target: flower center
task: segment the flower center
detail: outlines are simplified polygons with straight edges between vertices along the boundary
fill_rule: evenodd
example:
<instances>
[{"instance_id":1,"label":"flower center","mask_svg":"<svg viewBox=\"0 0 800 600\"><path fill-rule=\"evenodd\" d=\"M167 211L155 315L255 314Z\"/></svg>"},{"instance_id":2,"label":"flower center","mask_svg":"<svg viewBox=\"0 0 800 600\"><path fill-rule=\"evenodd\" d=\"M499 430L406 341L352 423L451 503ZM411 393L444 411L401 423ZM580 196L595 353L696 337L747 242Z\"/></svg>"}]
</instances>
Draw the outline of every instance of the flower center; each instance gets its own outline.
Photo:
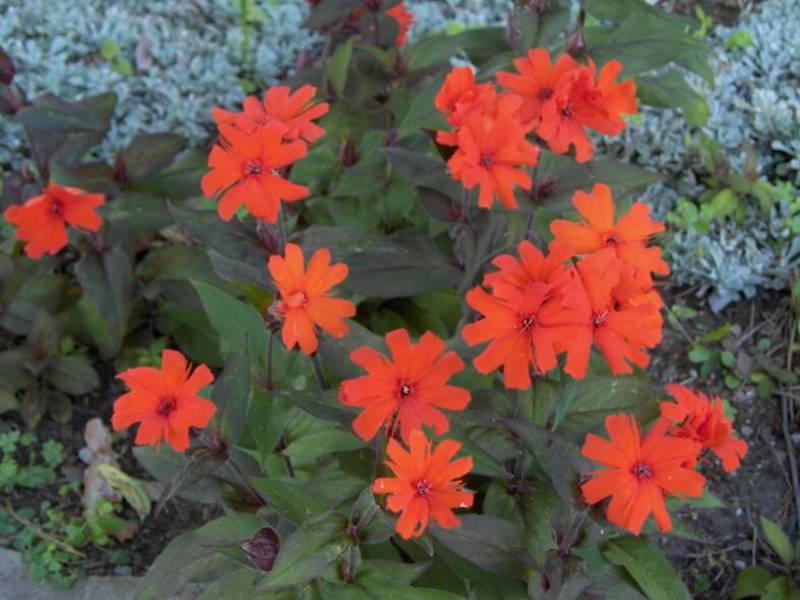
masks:
<instances>
[{"instance_id":1,"label":"flower center","mask_svg":"<svg viewBox=\"0 0 800 600\"><path fill-rule=\"evenodd\" d=\"M156 412L160 415L164 417L168 417L171 413L175 411L177 407L177 397L170 395L166 396L162 396L159 400L159 403Z\"/></svg>"},{"instance_id":2,"label":"flower center","mask_svg":"<svg viewBox=\"0 0 800 600\"><path fill-rule=\"evenodd\" d=\"M301 308L306 304L308 299L304 291L300 291L292 294L285 298L284 297L284 301L286 308Z\"/></svg>"},{"instance_id":3,"label":"flower center","mask_svg":"<svg viewBox=\"0 0 800 600\"><path fill-rule=\"evenodd\" d=\"M602 312L594 313L591 320L593 327L597 328L602 326L607 319L608 315L608 310L606 307Z\"/></svg>"},{"instance_id":4,"label":"flower center","mask_svg":"<svg viewBox=\"0 0 800 600\"><path fill-rule=\"evenodd\" d=\"M423 478L418 481L416 485L417 493L418 496L424 496L430 493L432 489L432 484L427 480Z\"/></svg>"},{"instance_id":5,"label":"flower center","mask_svg":"<svg viewBox=\"0 0 800 600\"><path fill-rule=\"evenodd\" d=\"M261 161L257 160L249 160L245 162L243 169L244 174L246 177L261 174L263 171L263 167Z\"/></svg>"},{"instance_id":6,"label":"flower center","mask_svg":"<svg viewBox=\"0 0 800 600\"><path fill-rule=\"evenodd\" d=\"M479 161L479 165L484 168L489 168L491 167L493 163L493 159L491 155L486 154L482 154Z\"/></svg>"},{"instance_id":7,"label":"flower center","mask_svg":"<svg viewBox=\"0 0 800 600\"><path fill-rule=\"evenodd\" d=\"M575 106L571 101L567 101L561 109L561 112L563 116L568 118L572 116L575 111Z\"/></svg>"},{"instance_id":8,"label":"flower center","mask_svg":"<svg viewBox=\"0 0 800 600\"><path fill-rule=\"evenodd\" d=\"M631 469L631 473L638 479L648 479L653 476L650 467L643 463L638 463Z\"/></svg>"},{"instance_id":9,"label":"flower center","mask_svg":"<svg viewBox=\"0 0 800 600\"><path fill-rule=\"evenodd\" d=\"M614 232L606 235L606 237L605 244L611 246L615 246L621 243L621 241Z\"/></svg>"},{"instance_id":10,"label":"flower center","mask_svg":"<svg viewBox=\"0 0 800 600\"><path fill-rule=\"evenodd\" d=\"M533 328L536 327L537 323L535 316L531 315L522 316L520 320L520 331L528 331Z\"/></svg>"},{"instance_id":11,"label":"flower center","mask_svg":"<svg viewBox=\"0 0 800 600\"><path fill-rule=\"evenodd\" d=\"M553 96L553 90L550 88L545 87L541 89L538 95L539 99L542 100L546 100Z\"/></svg>"},{"instance_id":12,"label":"flower center","mask_svg":"<svg viewBox=\"0 0 800 600\"><path fill-rule=\"evenodd\" d=\"M50 205L50 210L51 214L59 217L63 216L64 205L62 201L58 199L53 199Z\"/></svg>"},{"instance_id":13,"label":"flower center","mask_svg":"<svg viewBox=\"0 0 800 600\"><path fill-rule=\"evenodd\" d=\"M404 382L400 382L398 389L398 393L401 399L410 396L413 392L413 387L409 384Z\"/></svg>"}]
</instances>

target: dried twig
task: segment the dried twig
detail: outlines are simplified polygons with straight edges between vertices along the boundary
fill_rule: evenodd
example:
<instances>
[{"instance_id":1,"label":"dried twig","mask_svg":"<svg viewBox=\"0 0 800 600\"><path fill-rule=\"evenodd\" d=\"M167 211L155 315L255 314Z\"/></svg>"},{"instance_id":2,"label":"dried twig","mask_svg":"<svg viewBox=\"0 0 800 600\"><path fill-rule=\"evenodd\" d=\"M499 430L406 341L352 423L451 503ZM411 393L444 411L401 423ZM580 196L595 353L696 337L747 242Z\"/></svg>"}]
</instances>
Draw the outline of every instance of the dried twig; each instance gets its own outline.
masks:
<instances>
[{"instance_id":1,"label":"dried twig","mask_svg":"<svg viewBox=\"0 0 800 600\"><path fill-rule=\"evenodd\" d=\"M797 459L795 454L789 426L790 418L789 414L792 397L781 394L782 416L782 430L790 465L791 480L796 512L795 517L798 534L800 534L800 477L798 477L798 472ZM794 322L790 320L790 336L787 355L787 369L791 370L794 339L796 327Z\"/></svg>"},{"instance_id":2,"label":"dried twig","mask_svg":"<svg viewBox=\"0 0 800 600\"><path fill-rule=\"evenodd\" d=\"M19 515L14 509L9 500L7 500L5 505L6 509L10 516L22 525L33 532L37 536L52 543L60 549L66 552L81 558L86 558L85 554L54 536L46 532L30 521Z\"/></svg>"}]
</instances>

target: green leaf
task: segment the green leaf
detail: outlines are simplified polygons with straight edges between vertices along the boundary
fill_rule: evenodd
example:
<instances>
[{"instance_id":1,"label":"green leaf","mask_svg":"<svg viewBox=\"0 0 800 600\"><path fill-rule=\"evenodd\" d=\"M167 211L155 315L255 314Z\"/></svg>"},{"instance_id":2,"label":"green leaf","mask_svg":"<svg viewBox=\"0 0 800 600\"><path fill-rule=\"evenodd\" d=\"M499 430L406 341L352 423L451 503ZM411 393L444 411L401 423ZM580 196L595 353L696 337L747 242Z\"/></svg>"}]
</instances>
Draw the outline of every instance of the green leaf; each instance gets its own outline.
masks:
<instances>
[{"instance_id":1,"label":"green leaf","mask_svg":"<svg viewBox=\"0 0 800 600\"><path fill-rule=\"evenodd\" d=\"M460 527L449 529L436 528L432 530L433 537L454 553L484 570L505 577L523 579L528 568L524 540L524 530L514 523L492 515L482 514L466 514L460 516L461 522Z\"/></svg>"},{"instance_id":2,"label":"green leaf","mask_svg":"<svg viewBox=\"0 0 800 600\"><path fill-rule=\"evenodd\" d=\"M643 75L636 78L638 98L645 104L662 108L680 108L688 124L694 126L703 126L708 120L710 111L707 100L689 85L682 74L676 68L657 75Z\"/></svg>"},{"instance_id":3,"label":"green leaf","mask_svg":"<svg viewBox=\"0 0 800 600\"><path fill-rule=\"evenodd\" d=\"M662 391L643 376L632 375L619 377L600 375L589 375L581 380L567 380L556 393L560 396L558 402L566 406L563 419L554 427L559 433L579 444L587 432L602 428L605 417L613 413L625 412L633 414L642 422L646 422L658 415Z\"/></svg>"},{"instance_id":4,"label":"green leaf","mask_svg":"<svg viewBox=\"0 0 800 600\"><path fill-rule=\"evenodd\" d=\"M398 132L398 137L402 139L423 129L436 130L445 130L449 128L447 122L442 114L435 106L434 101L443 83L443 77L439 76L429 82L417 93L408 109L399 121Z\"/></svg>"},{"instance_id":5,"label":"green leaf","mask_svg":"<svg viewBox=\"0 0 800 600\"><path fill-rule=\"evenodd\" d=\"M602 548L603 554L611 563L622 565L651 600L676 600L683 599L690 600L691 596L683 583L666 557L646 538L625 536L604 542Z\"/></svg>"},{"instance_id":6,"label":"green leaf","mask_svg":"<svg viewBox=\"0 0 800 600\"><path fill-rule=\"evenodd\" d=\"M741 571L737 576L732 596L732 600L739 600L751 597L760 597L772 579L772 575L765 568L758 566L751 566Z\"/></svg>"},{"instance_id":7,"label":"green leaf","mask_svg":"<svg viewBox=\"0 0 800 600\"><path fill-rule=\"evenodd\" d=\"M257 389L251 403L247 423L251 436L255 440L260 464L264 466L268 458L274 451L288 422L294 414L294 409L286 398L278 395Z\"/></svg>"},{"instance_id":8,"label":"green leaf","mask_svg":"<svg viewBox=\"0 0 800 600\"><path fill-rule=\"evenodd\" d=\"M794 552L791 542L788 537L776 523L762 516L760 520L761 526L768 544L778 556L785 566L790 566L794 559Z\"/></svg>"},{"instance_id":9,"label":"green leaf","mask_svg":"<svg viewBox=\"0 0 800 600\"><path fill-rule=\"evenodd\" d=\"M386 239L363 231L340 227L312 226L303 233L303 246L307 255L322 247L330 248L336 260L344 262L349 266L349 277L342 283L342 287L368 298L396 298L412 296L428 291L455 286L461 279L461 271L443 257L430 240L422 237L411 237Z\"/></svg>"},{"instance_id":10,"label":"green leaf","mask_svg":"<svg viewBox=\"0 0 800 600\"><path fill-rule=\"evenodd\" d=\"M86 357L78 355L72 355L56 358L48 369L46 375L49 382L62 391L73 396L85 395L99 386L99 376Z\"/></svg>"},{"instance_id":11,"label":"green leaf","mask_svg":"<svg viewBox=\"0 0 800 600\"><path fill-rule=\"evenodd\" d=\"M186 139L176 134L166 133L138 134L129 145L119 153L118 159L124 167L124 174L127 181L133 185L159 172L169 166L186 143Z\"/></svg>"},{"instance_id":12,"label":"green leaf","mask_svg":"<svg viewBox=\"0 0 800 600\"><path fill-rule=\"evenodd\" d=\"M692 70L712 81L713 77L707 62L708 47L704 41L694 38L683 31L683 27L670 19L662 13L638 14L631 14L616 26L592 26L585 29L588 50L589 54L599 67L612 59L620 61L624 67L624 75L628 77L641 74L674 62Z\"/></svg>"},{"instance_id":13,"label":"green leaf","mask_svg":"<svg viewBox=\"0 0 800 600\"><path fill-rule=\"evenodd\" d=\"M538 464L550 478L555 489L563 502L573 506L576 498L580 496L579 488L581 475L589 470L590 463L581 456L579 448L554 433L533 424L518 420L503 420L504 425L520 439L526 448L536 459Z\"/></svg>"},{"instance_id":14,"label":"green leaf","mask_svg":"<svg viewBox=\"0 0 800 600\"><path fill-rule=\"evenodd\" d=\"M607 183L611 188L616 203L627 198L661 179L661 175L629 163L601 158L586 164L578 164L569 156L556 155L548 151L541 151L536 184L539 196L538 202L520 202L520 209L528 211L537 210L543 205L554 211L565 210L572 208L571 199L577 190L590 191L596 183Z\"/></svg>"},{"instance_id":15,"label":"green leaf","mask_svg":"<svg viewBox=\"0 0 800 600\"><path fill-rule=\"evenodd\" d=\"M213 581L229 572L232 564L229 559L216 551L213 547L228 544L236 544L250 537L264 525L262 520L254 516L237 513L232 513L182 534L173 539L158 556L141 581L134 600L162 600L171 596L180 586L189 581L200 583Z\"/></svg>"},{"instance_id":16,"label":"green leaf","mask_svg":"<svg viewBox=\"0 0 800 600\"><path fill-rule=\"evenodd\" d=\"M354 10L362 7L361 0L323 0L314 7L304 24L305 28L312 29L321 28L334 22L345 18Z\"/></svg>"},{"instance_id":17,"label":"green leaf","mask_svg":"<svg viewBox=\"0 0 800 600\"><path fill-rule=\"evenodd\" d=\"M456 35L449 35L445 33L432 35L415 44L409 49L408 58L408 67L412 70L420 70L439 65L449 65L451 58L461 53L466 54L472 64L479 66L486 61L510 50L503 27L480 27L466 30Z\"/></svg>"},{"instance_id":18,"label":"green leaf","mask_svg":"<svg viewBox=\"0 0 800 600\"><path fill-rule=\"evenodd\" d=\"M695 344L692 348L688 355L690 361L697 364L705 362L712 358L713 354L711 350L704 346L700 344Z\"/></svg>"},{"instance_id":19,"label":"green leaf","mask_svg":"<svg viewBox=\"0 0 800 600\"><path fill-rule=\"evenodd\" d=\"M346 522L340 514L328 512L306 522L282 543L278 556L272 570L259 585L258 589L271 591L300 586L317 578L335 561L346 552L350 542L345 534Z\"/></svg>"},{"instance_id":20,"label":"green leaf","mask_svg":"<svg viewBox=\"0 0 800 600\"><path fill-rule=\"evenodd\" d=\"M89 252L75 266L77 280L92 305L102 318L108 329L111 345L109 350L116 354L121 347L127 331L132 301L135 295L135 285L130 258L120 245L114 245L99 252Z\"/></svg>"},{"instance_id":21,"label":"green leaf","mask_svg":"<svg viewBox=\"0 0 800 600\"><path fill-rule=\"evenodd\" d=\"M181 227L198 240L210 248L209 254L219 275L224 279L229 279L231 274L235 274L238 281L252 284L262 289L269 289L270 281L267 269L268 255L255 230L236 220L227 223L222 221L215 211L186 209L171 206L170 210ZM222 265L218 257L227 259ZM235 265L235 270L230 268Z\"/></svg>"},{"instance_id":22,"label":"green leaf","mask_svg":"<svg viewBox=\"0 0 800 600\"><path fill-rule=\"evenodd\" d=\"M266 325L254 308L244 302L217 288L206 283L194 280L192 283L214 328L219 334L223 343L223 354L229 352L245 343L249 342L249 355L252 363L262 369L265 363L268 340Z\"/></svg>"},{"instance_id":23,"label":"green leaf","mask_svg":"<svg viewBox=\"0 0 800 600\"><path fill-rule=\"evenodd\" d=\"M311 435L294 440L283 450L282 454L290 458L293 464L304 465L309 464L319 457L336 453L356 450L364 447L364 443L348 431L337 429L330 429L325 431L318 432Z\"/></svg>"},{"instance_id":24,"label":"green leaf","mask_svg":"<svg viewBox=\"0 0 800 600\"><path fill-rule=\"evenodd\" d=\"M350 37L342 44L337 49L333 55L329 58L326 70L327 77L338 96L343 96L345 89L353 51L353 42L354 38Z\"/></svg>"},{"instance_id":25,"label":"green leaf","mask_svg":"<svg viewBox=\"0 0 800 600\"><path fill-rule=\"evenodd\" d=\"M312 494L304 483L292 478L281 479L277 478L268 479L258 478L252 478L251 483L275 510L290 521L299 526L306 521L325 512L328 508Z\"/></svg>"},{"instance_id":26,"label":"green leaf","mask_svg":"<svg viewBox=\"0 0 800 600\"><path fill-rule=\"evenodd\" d=\"M19 402L13 392L1 387L0 388L0 415L7 412L17 410L19 409Z\"/></svg>"},{"instance_id":27,"label":"green leaf","mask_svg":"<svg viewBox=\"0 0 800 600\"><path fill-rule=\"evenodd\" d=\"M214 385L211 397L218 409L214 419L219 425L222 436L230 446L237 445L249 411L253 394L250 376L250 358L248 345L249 335L245 334L244 342L233 351L225 365L222 373Z\"/></svg>"}]
</instances>

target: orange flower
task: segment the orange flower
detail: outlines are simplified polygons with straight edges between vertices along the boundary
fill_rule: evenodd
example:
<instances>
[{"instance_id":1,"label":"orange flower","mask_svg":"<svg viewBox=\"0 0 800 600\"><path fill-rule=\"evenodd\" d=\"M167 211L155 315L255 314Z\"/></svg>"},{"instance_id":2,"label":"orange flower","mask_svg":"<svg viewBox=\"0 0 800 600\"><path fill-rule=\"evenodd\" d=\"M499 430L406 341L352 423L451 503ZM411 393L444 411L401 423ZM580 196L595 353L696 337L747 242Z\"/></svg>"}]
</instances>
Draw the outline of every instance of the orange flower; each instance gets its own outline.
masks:
<instances>
[{"instance_id":1,"label":"orange flower","mask_svg":"<svg viewBox=\"0 0 800 600\"><path fill-rule=\"evenodd\" d=\"M31 259L39 259L45 254L55 254L68 244L66 225L93 232L98 232L102 225L102 217L94 210L105 203L105 197L101 194L91 194L77 188L65 187L51 183L43 190L43 194L29 199L23 204L9 206L3 214L5 221L17 227L15 235L25 243L25 252Z\"/></svg>"},{"instance_id":2,"label":"orange flower","mask_svg":"<svg viewBox=\"0 0 800 600\"><path fill-rule=\"evenodd\" d=\"M301 139L311 144L325 134L325 130L312 121L325 115L329 109L329 104L325 102L314 104L313 100L317 90L313 85L304 85L294 92L287 86L275 86L267 89L262 102L255 96L248 96L243 103L243 112L239 113L227 111L216 107L212 109L212 114L218 125L232 125L251 135L267 124L279 124L285 126L283 133L284 140L289 141Z\"/></svg>"},{"instance_id":3,"label":"orange flower","mask_svg":"<svg viewBox=\"0 0 800 600\"><path fill-rule=\"evenodd\" d=\"M483 106L494 99L497 95L493 84L489 83L477 84L473 69L467 66L453 68L447 76L435 98L435 106L445 117L450 125L458 128L464 121L466 116L477 110L481 112Z\"/></svg>"},{"instance_id":4,"label":"orange flower","mask_svg":"<svg viewBox=\"0 0 800 600\"><path fill-rule=\"evenodd\" d=\"M367 371L367 375L341 382L339 397L342 404L365 408L352 424L356 434L365 441L372 439L383 423L389 431L399 424L400 435L404 442L409 443L412 430L421 429L423 425L434 427L437 435L443 435L449 428L449 423L441 409L462 411L470 401L470 393L466 389L446 384L449 379L464 368L463 362L455 352L444 352L444 342L432 332L426 332L416 345L412 343L406 329L397 329L386 334L386 342L392 356L392 360L365 345L351 352L351 360Z\"/></svg>"},{"instance_id":5,"label":"orange flower","mask_svg":"<svg viewBox=\"0 0 800 600\"><path fill-rule=\"evenodd\" d=\"M206 366L201 364L192 373L186 359L180 352L167 349L162 352L162 368L145 367L133 368L117 375L131 390L115 401L112 418L112 428L117 432L139 422L135 443L139 445L153 444L157 446L164 440L176 451L181 452L189 448L189 427L205 428L217 409L211 401L197 395L200 390L213 382L214 376Z\"/></svg>"},{"instance_id":6,"label":"orange flower","mask_svg":"<svg viewBox=\"0 0 800 600\"><path fill-rule=\"evenodd\" d=\"M661 257L661 249L657 247L648 247L647 243L654 234L665 230L663 224L651 218L649 206L640 202L634 202L629 210L615 222L615 208L610 188L605 184L597 183L589 194L578 190L574 195L572 201L582 219L581 223L564 220L555 220L550 224L550 229L556 239L569 243L577 255L588 254L603 248L611 248L623 262L637 270L633 277L643 277L641 286L651 285L650 274L669 275L669 266Z\"/></svg>"},{"instance_id":7,"label":"orange flower","mask_svg":"<svg viewBox=\"0 0 800 600\"><path fill-rule=\"evenodd\" d=\"M307 187L293 183L278 174L275 170L286 166L307 155L307 145L299 140L283 144L284 126L275 124L263 127L252 134L245 133L233 125L219 125L222 141L221 145L215 145L210 154L208 163L212 170L205 174L200 183L204 194L207 198L219 198L218 213L223 220L229 221L243 202L253 217L273 223L277 220L281 201L290 202L302 199L310 195L310 191Z\"/></svg>"},{"instance_id":8,"label":"orange flower","mask_svg":"<svg viewBox=\"0 0 800 600\"><path fill-rule=\"evenodd\" d=\"M610 249L603 249L582 259L577 266L585 292L584 325L572 341L570 350L573 354L573 366L576 371L573 376L582 377L588 367L590 351L593 339L607 361L613 374L618 375L632 372L629 361L643 368L649 363L649 356L643 349L655 347L661 340L663 322L657 307L651 303L623 306L618 306L611 292L619 283L623 265Z\"/></svg>"},{"instance_id":9,"label":"orange flower","mask_svg":"<svg viewBox=\"0 0 800 600\"><path fill-rule=\"evenodd\" d=\"M578 103L586 108L581 112L583 124L597 131L607 135L619 135L624 129L625 123L620 114L634 114L638 111L635 83L630 79L615 84L615 81L622 71L622 65L617 59L606 62L595 80L595 63L590 59L586 77L579 78L576 82L576 89L572 91L578 99Z\"/></svg>"},{"instance_id":10,"label":"orange flower","mask_svg":"<svg viewBox=\"0 0 800 600\"><path fill-rule=\"evenodd\" d=\"M486 118L478 113L471 113L457 133L458 148L448 163L453 179L461 181L466 189L473 189L476 185L480 185L479 207L491 208L497 198L506 208L515 209L517 204L513 189L515 185L529 191L533 181L528 173L519 166L533 166L538 162L539 148L525 139L528 128L522 126L514 114L519 105L519 98L509 98L509 101L498 101L496 118Z\"/></svg>"},{"instance_id":11,"label":"orange flower","mask_svg":"<svg viewBox=\"0 0 800 600\"><path fill-rule=\"evenodd\" d=\"M480 373L487 374L502 366L506 388L527 389L531 386L530 366L540 373L548 372L557 366L557 354L570 349L584 317L584 304L571 296L579 292L574 285L570 285L571 273L558 267L566 253L564 249L556 247L547 259L533 246L525 242L520 247L521 262L515 263L513 257L499 257L495 264L501 267L501 271L487 275L485 283L492 287L491 295L478 286L466 294L467 304L484 317L464 326L462 335L469 346L490 341L486 349L474 360L473 365Z\"/></svg>"},{"instance_id":12,"label":"orange flower","mask_svg":"<svg viewBox=\"0 0 800 600\"><path fill-rule=\"evenodd\" d=\"M564 75L553 93L552 101L544 103L541 108L540 120L535 132L548 144L550 150L557 154L566 154L572 145L575 150L575 160L579 163L587 162L593 155L592 143L584 126L595 110L585 99L584 95L577 95L574 91L590 85L590 75L586 68L580 68L571 71Z\"/></svg>"},{"instance_id":13,"label":"orange flower","mask_svg":"<svg viewBox=\"0 0 800 600\"><path fill-rule=\"evenodd\" d=\"M399 31L396 40L396 45L401 48L407 41L408 30L414 19L413 14L406 10L404 2L400 2L388 10L386 14L394 19L398 23Z\"/></svg>"},{"instance_id":14,"label":"orange flower","mask_svg":"<svg viewBox=\"0 0 800 600\"><path fill-rule=\"evenodd\" d=\"M593 434L588 433L581 454L609 468L593 472L592 478L581 486L584 498L588 504L595 504L610 496L611 500L606 511L608 521L635 534L639 534L648 516L652 513L660 530L666 532L671 529L671 520L664 501L665 494L670 494L680 497L700 497L706 480L701 474L683 466L699 452L698 444L688 439L669 436L654 429L641 441L638 425L631 415L617 414L606 417L605 425L610 437L610 441Z\"/></svg>"},{"instance_id":15,"label":"orange flower","mask_svg":"<svg viewBox=\"0 0 800 600\"><path fill-rule=\"evenodd\" d=\"M530 50L526 57L517 58L513 61L518 73L505 72L501 71L497 73L498 84L512 91L521 97L523 101L519 114L522 121L538 124L542 115L543 107L554 103L554 95L566 75L582 67L568 54L564 54L552 65L548 49L539 48Z\"/></svg>"},{"instance_id":16,"label":"orange flower","mask_svg":"<svg viewBox=\"0 0 800 600\"><path fill-rule=\"evenodd\" d=\"M289 242L285 249L285 258L275 255L269 258L269 271L278 289L281 298L274 303L270 310L273 315L283 321L282 338L286 348L291 349L298 344L303 354L311 355L318 349L316 326L335 337L343 337L349 329L344 319L355 316L355 306L349 301L332 297L330 289L347 278L348 266L342 263L330 265L331 253L327 248L318 249L312 256L306 270L302 248Z\"/></svg>"},{"instance_id":17,"label":"orange flower","mask_svg":"<svg viewBox=\"0 0 800 600\"><path fill-rule=\"evenodd\" d=\"M661 421L665 422L671 435L690 439L699 443L703 449L708 449L721 460L724 470L728 472L736 470L747 453L748 445L744 440L734 437L732 423L724 413L723 403L718 396L709 397L698 391L693 391L678 383L665 386L676 402L661 402ZM694 467L694 460L688 466Z\"/></svg>"},{"instance_id":18,"label":"orange flower","mask_svg":"<svg viewBox=\"0 0 800 600\"><path fill-rule=\"evenodd\" d=\"M396 531L405 539L421 536L430 523L434 521L444 528L456 527L461 523L451 509L458 508L470 508L473 503L473 493L463 490L463 483L460 479L472 469L473 461L469 456L450 461L460 449L461 445L453 440L443 440L433 451L430 442L420 430L410 432L409 451L405 450L395 439L390 439L386 450L389 460L385 463L394 473L395 477L377 478L373 485L373 491L380 494L390 494L386 505L391 512L402 512L396 524Z\"/></svg>"}]
</instances>

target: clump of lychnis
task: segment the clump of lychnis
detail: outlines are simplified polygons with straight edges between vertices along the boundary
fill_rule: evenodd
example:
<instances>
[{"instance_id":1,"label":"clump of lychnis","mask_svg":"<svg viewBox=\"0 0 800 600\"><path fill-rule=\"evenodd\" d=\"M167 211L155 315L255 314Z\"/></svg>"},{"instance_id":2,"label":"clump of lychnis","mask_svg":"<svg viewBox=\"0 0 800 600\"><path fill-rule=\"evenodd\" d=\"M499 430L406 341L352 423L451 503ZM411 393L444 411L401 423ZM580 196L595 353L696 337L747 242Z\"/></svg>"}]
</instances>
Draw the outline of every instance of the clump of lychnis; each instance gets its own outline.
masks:
<instances>
[{"instance_id":1,"label":"clump of lychnis","mask_svg":"<svg viewBox=\"0 0 800 600\"><path fill-rule=\"evenodd\" d=\"M670 273L653 238L665 227L653 219L647 206L637 201L620 214L607 184L598 183L592 190L577 191L572 200L580 220L554 220L550 225L553 241L546 250L523 240L513 253L496 256L480 284L466 292L465 301L475 316L459 333L469 346L482 346L472 365L481 374L501 373L505 388L523 390L561 365L566 374L578 380L586 375L593 347L599 351L615 376L649 365L649 352L662 340L662 300L652 277ZM542 143L561 155L573 149L575 161L586 162L594 154L587 130L615 136L626 126L622 116L637 111L633 81L616 82L622 66L612 59L598 73L590 59L585 66L565 54L552 63L547 50L537 49L514 61L517 73L499 72L495 82L478 83L470 67L453 68L434 101L452 129L437 133L437 143L454 149L448 163L450 174L468 190L478 187L477 204L489 210L497 199L507 209L517 208L515 189L532 189L531 168L537 164ZM364 373L341 382L338 397L343 406L360 409L352 429L365 442L379 437L388 472L374 479L373 492L387 495L385 507L400 514L395 529L404 539L421 535L434 523L446 529L460 524L453 510L472 507L474 498L463 480L472 468L471 456L456 457L462 446L452 439L431 440L449 433L451 413L463 411L471 401L470 391L450 381L466 367L461 357L430 331L414 342L406 329L396 329L385 336L388 355L366 346L357 347L349 357ZM621 414L606 418L607 438L588 434L581 452L603 466L581 485L585 502L594 505L610 497L606 515L610 522L638 534L651 513L661 531L669 530L672 523L664 502L666 496L698 497L706 481L695 469L706 449L721 459L726 472L736 469L748 448L734 433L720 400L674 385L667 387L675 401L661 404L661 416L644 436L633 416ZM308 84L295 91L280 85L245 100L242 112L213 111L221 139L212 149L202 187L207 197L217 200L220 218L231 221L243 205L255 219L276 223L285 204L309 197L312 191L291 181L291 168L325 132L317 121L329 111L328 103L315 101L316 89ZM330 250L323 248L308 256L299 245L285 241L266 266L274 286L274 300L266 317L285 345L317 360L320 336L346 337L357 311L353 301L336 297L336 286L347 280L348 265L333 262ZM138 423L137 444L156 444L165 441L180 452L189 448L189 431L207 426L216 408L197 393L214 378L203 364L192 373L180 353L164 351L162 369L134 368L118 375L131 390L116 401L112 422L116 430ZM32 256L64 244L64 222L94 231L100 224L91 211L103 198L55 189L47 193L62 198L63 215L38 198L27 219L11 211ZM58 244L44 245L28 230L39 221L58 231ZM409 18L401 2L388 12L400 25L397 45L404 44Z\"/></svg>"}]
</instances>

